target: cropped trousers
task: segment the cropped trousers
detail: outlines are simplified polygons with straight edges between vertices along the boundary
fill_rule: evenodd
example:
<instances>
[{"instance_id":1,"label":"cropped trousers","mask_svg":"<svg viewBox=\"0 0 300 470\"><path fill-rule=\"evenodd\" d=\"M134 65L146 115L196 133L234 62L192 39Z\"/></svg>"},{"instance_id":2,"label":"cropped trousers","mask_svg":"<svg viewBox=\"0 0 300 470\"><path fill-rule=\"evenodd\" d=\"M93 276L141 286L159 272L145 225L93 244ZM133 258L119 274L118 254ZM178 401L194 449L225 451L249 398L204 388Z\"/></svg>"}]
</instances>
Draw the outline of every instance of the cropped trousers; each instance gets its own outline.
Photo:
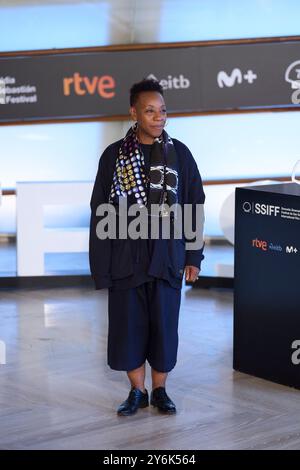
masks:
<instances>
[{"instance_id":1,"label":"cropped trousers","mask_svg":"<svg viewBox=\"0 0 300 470\"><path fill-rule=\"evenodd\" d=\"M165 279L153 278L153 280L145 282L135 287L124 289L108 288L108 339L107 352L108 364L112 369L130 371L143 365L147 360L151 367L159 372L168 372L173 369L177 361L178 339L178 325L181 296L181 289L174 288Z\"/></svg>"}]
</instances>

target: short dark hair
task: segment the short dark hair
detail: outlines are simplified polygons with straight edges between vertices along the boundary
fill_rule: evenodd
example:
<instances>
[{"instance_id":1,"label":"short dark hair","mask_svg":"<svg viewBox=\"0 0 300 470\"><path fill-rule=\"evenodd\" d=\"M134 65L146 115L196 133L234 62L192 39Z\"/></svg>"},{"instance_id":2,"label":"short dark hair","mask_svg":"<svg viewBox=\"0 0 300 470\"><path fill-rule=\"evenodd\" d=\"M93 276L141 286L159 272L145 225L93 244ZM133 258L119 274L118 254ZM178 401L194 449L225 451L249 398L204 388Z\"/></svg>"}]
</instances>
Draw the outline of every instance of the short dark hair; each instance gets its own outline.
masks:
<instances>
[{"instance_id":1,"label":"short dark hair","mask_svg":"<svg viewBox=\"0 0 300 470\"><path fill-rule=\"evenodd\" d=\"M130 106L134 106L136 103L138 99L140 93L152 91L160 93L163 97L163 89L159 82L157 80L151 79L143 79L143 80L137 83L133 84L130 90Z\"/></svg>"}]
</instances>

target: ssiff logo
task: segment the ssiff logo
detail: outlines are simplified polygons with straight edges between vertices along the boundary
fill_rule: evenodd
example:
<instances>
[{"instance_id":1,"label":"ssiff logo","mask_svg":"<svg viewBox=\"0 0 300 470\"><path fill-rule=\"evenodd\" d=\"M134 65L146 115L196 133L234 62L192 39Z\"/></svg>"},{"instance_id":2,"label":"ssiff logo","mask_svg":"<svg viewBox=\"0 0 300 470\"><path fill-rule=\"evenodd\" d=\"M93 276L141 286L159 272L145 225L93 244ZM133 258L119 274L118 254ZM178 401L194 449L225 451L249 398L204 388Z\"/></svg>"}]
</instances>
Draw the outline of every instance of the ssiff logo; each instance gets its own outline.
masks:
<instances>
[{"instance_id":1,"label":"ssiff logo","mask_svg":"<svg viewBox=\"0 0 300 470\"><path fill-rule=\"evenodd\" d=\"M254 213L259 215L274 216L276 217L279 213L280 209L280 206L276 206L274 205L257 203L245 201L242 205L242 208L245 213Z\"/></svg>"}]
</instances>

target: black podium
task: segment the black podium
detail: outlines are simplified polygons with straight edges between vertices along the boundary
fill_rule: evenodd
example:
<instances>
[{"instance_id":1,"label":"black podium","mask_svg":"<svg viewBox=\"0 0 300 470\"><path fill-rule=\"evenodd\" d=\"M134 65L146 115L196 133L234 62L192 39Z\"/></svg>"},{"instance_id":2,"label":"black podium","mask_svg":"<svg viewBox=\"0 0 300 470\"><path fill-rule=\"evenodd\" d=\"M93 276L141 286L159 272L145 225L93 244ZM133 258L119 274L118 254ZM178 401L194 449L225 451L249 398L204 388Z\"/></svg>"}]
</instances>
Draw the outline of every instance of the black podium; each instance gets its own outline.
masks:
<instances>
[{"instance_id":1,"label":"black podium","mask_svg":"<svg viewBox=\"0 0 300 470\"><path fill-rule=\"evenodd\" d=\"M300 388L300 184L288 183L242 187L236 189L235 214L235 259L234 282L234 357L233 366L236 370L282 384Z\"/></svg>"}]
</instances>

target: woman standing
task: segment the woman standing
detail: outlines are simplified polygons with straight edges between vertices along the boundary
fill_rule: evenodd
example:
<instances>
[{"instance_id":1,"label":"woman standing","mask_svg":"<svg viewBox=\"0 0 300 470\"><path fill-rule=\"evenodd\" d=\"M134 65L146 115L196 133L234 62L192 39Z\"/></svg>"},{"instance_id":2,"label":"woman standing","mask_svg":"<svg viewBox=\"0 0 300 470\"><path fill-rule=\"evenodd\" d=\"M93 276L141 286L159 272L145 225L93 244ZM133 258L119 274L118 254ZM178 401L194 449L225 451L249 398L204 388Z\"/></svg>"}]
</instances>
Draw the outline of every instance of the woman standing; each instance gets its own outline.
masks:
<instances>
[{"instance_id":1,"label":"woman standing","mask_svg":"<svg viewBox=\"0 0 300 470\"><path fill-rule=\"evenodd\" d=\"M109 329L108 334L108 364L112 369L126 371L131 385L129 396L118 408L118 415L130 415L149 404L149 397L145 385L145 362L150 363L152 376L152 388L150 403L162 412L172 414L176 412L175 405L166 392L166 382L168 374L176 365L178 344L178 326L182 281L184 273L187 281L196 281L203 256L203 243L195 249L187 249L187 237L163 237L161 231L153 237L147 227L147 236L138 238L128 236L124 238L110 234L105 238L99 234L99 224L104 217L96 214L99 205L110 203L120 224L122 218L120 201L125 200L128 208L136 204L147 210L149 226L153 225L152 207L170 207L176 205L183 209L188 203L192 208L192 226L202 238L204 216L201 220L201 226L196 226L196 208L203 212L205 197L197 165L189 149L180 141L169 137L164 129L167 115L162 86L155 80L144 80L133 85L130 91L130 114L135 123L124 138L108 146L101 156L91 200L90 251L90 266L96 289L108 288ZM167 216L174 227L174 212L166 210L159 213L159 219ZM128 227L131 217L125 219ZM178 215L175 211L175 223Z\"/></svg>"}]
</instances>

